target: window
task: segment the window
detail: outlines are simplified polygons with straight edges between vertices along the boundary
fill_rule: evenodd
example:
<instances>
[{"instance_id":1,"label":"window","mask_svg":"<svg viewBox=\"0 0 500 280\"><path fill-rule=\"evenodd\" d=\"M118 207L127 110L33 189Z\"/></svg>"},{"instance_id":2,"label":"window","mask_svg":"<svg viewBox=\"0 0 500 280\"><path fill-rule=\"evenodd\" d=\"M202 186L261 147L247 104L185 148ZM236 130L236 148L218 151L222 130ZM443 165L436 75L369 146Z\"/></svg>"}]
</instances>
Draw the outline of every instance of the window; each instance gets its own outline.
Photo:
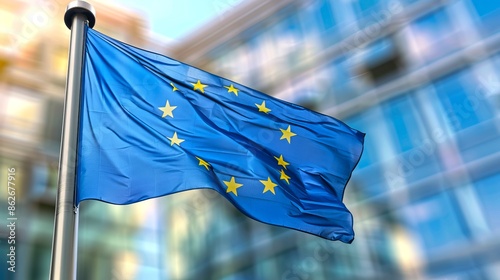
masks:
<instances>
[{"instance_id":1,"label":"window","mask_svg":"<svg viewBox=\"0 0 500 280\"><path fill-rule=\"evenodd\" d=\"M305 30L308 33L316 33L324 48L328 48L338 43L341 39L342 34L352 31L353 26L345 26L353 21L349 19L350 11L347 11L350 7L341 1L323 0L318 1L311 1L315 3L308 19L310 23L314 24L314 27L309 27L309 29Z\"/></svg>"},{"instance_id":2,"label":"window","mask_svg":"<svg viewBox=\"0 0 500 280\"><path fill-rule=\"evenodd\" d=\"M54 154L58 154L61 140L62 129L63 107L64 109L63 101L58 99L53 98L47 101L45 120L44 122L45 128L43 132L45 141L46 149Z\"/></svg>"},{"instance_id":3,"label":"window","mask_svg":"<svg viewBox=\"0 0 500 280\"><path fill-rule=\"evenodd\" d=\"M482 207L483 212L486 220L490 226L491 230L500 231L500 220L498 217L498 213L500 213L500 174L497 174L490 177L485 178L474 183L475 188Z\"/></svg>"},{"instance_id":4,"label":"window","mask_svg":"<svg viewBox=\"0 0 500 280\"><path fill-rule=\"evenodd\" d=\"M359 0L358 3L360 10L364 12L374 8L375 7L376 7L379 1L380 0Z\"/></svg>"},{"instance_id":5,"label":"window","mask_svg":"<svg viewBox=\"0 0 500 280\"><path fill-rule=\"evenodd\" d=\"M331 29L337 24L333 15L333 11L332 6L329 0L322 0L318 8L318 12L320 16L321 22L321 26L325 31Z\"/></svg>"},{"instance_id":6,"label":"window","mask_svg":"<svg viewBox=\"0 0 500 280\"><path fill-rule=\"evenodd\" d=\"M381 126L383 125L382 117L377 110L372 109L360 115L346 119L346 123L350 126L367 134L366 135L363 154L357 167L354 171L355 175L352 178L352 183L357 185L360 191L364 196L369 197L375 196L385 192L387 188L382 165L377 163L381 162L381 157L386 156L389 154L384 146L388 141L386 134Z\"/></svg>"},{"instance_id":7,"label":"window","mask_svg":"<svg viewBox=\"0 0 500 280\"><path fill-rule=\"evenodd\" d=\"M452 74L440 80L435 83L436 92L444 113L446 119L452 131L459 131L477 124L492 117L492 111L485 97L477 92L477 82L470 79L473 75L468 69L461 72Z\"/></svg>"},{"instance_id":8,"label":"window","mask_svg":"<svg viewBox=\"0 0 500 280\"><path fill-rule=\"evenodd\" d=\"M362 88L361 79L357 80L353 79L353 76L355 76L355 70L351 59L342 57L330 63L328 71L330 72L330 91L334 95L335 103L339 104L347 101L356 97L360 91L366 88Z\"/></svg>"},{"instance_id":9,"label":"window","mask_svg":"<svg viewBox=\"0 0 500 280\"><path fill-rule=\"evenodd\" d=\"M450 193L443 192L434 196L427 198L405 207L404 212L407 222L416 235L420 237L421 245L425 252L430 255L437 250L441 249L450 248L467 240L467 234L465 231L465 226L458 206L453 199Z\"/></svg>"},{"instance_id":10,"label":"window","mask_svg":"<svg viewBox=\"0 0 500 280\"><path fill-rule=\"evenodd\" d=\"M64 78L66 74L67 70L68 58L68 51L67 47L59 46L52 49L51 48L52 53L51 54L51 60L53 72L59 78ZM47 66L43 66L41 67L45 67Z\"/></svg>"},{"instance_id":11,"label":"window","mask_svg":"<svg viewBox=\"0 0 500 280\"><path fill-rule=\"evenodd\" d=\"M345 120L346 124L360 131L366 133L363 154L361 158L357 168L361 169L375 163L379 161L377 154L379 150L378 147L377 142L381 133L377 130L378 124L382 123L378 114L372 109L367 111L360 115L356 116L350 118Z\"/></svg>"},{"instance_id":12,"label":"window","mask_svg":"<svg viewBox=\"0 0 500 280\"><path fill-rule=\"evenodd\" d=\"M481 259L481 258L468 257L466 258L459 258L454 261L452 265L440 265L436 266L429 270L427 279L492 279L486 277L481 267L481 266L485 265Z\"/></svg>"},{"instance_id":13,"label":"window","mask_svg":"<svg viewBox=\"0 0 500 280\"><path fill-rule=\"evenodd\" d=\"M388 101L384 105L384 111L392 133L392 135L396 140L399 152L403 152L408 151L423 143L425 137L421 123L413 103L408 94L406 94Z\"/></svg>"},{"instance_id":14,"label":"window","mask_svg":"<svg viewBox=\"0 0 500 280\"><path fill-rule=\"evenodd\" d=\"M499 12L500 8L500 1L496 1L492 0L491 1L479 0L471 0L473 6L478 15L482 18L486 17L494 12Z\"/></svg>"},{"instance_id":15,"label":"window","mask_svg":"<svg viewBox=\"0 0 500 280\"><path fill-rule=\"evenodd\" d=\"M460 37L455 35L457 30L453 25L450 19L443 9L423 17L410 24L407 29L409 33L407 38L410 52L410 55L418 62L428 63L452 53L452 51L457 50L460 46Z\"/></svg>"},{"instance_id":16,"label":"window","mask_svg":"<svg viewBox=\"0 0 500 280\"><path fill-rule=\"evenodd\" d=\"M408 3L413 3L421 1L419 0L404 0L401 2Z\"/></svg>"},{"instance_id":17,"label":"window","mask_svg":"<svg viewBox=\"0 0 500 280\"><path fill-rule=\"evenodd\" d=\"M383 105L386 121L388 125L394 148L399 155L395 159L396 169L387 172L388 183L396 187L402 186L399 180L404 178L407 182L414 182L423 179L440 171L439 158L437 154L437 144L434 140L430 138L420 116L421 112L417 108L413 98L413 94L405 94L387 101Z\"/></svg>"},{"instance_id":18,"label":"window","mask_svg":"<svg viewBox=\"0 0 500 280\"><path fill-rule=\"evenodd\" d=\"M354 10L359 18L367 17L370 13L371 12L372 17L374 12L375 14L376 13L375 8L378 8L379 4L379 0L356 0L358 1L353 1L353 6Z\"/></svg>"}]
</instances>

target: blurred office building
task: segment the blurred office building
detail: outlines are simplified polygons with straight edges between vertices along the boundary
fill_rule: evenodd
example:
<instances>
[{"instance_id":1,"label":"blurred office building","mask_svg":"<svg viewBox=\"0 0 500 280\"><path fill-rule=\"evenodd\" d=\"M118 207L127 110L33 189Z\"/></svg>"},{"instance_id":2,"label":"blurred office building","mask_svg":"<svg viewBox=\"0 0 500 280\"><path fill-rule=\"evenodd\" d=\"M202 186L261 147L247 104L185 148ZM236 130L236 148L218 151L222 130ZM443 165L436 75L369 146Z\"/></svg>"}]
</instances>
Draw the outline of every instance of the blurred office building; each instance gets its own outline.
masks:
<instances>
[{"instance_id":1,"label":"blurred office building","mask_svg":"<svg viewBox=\"0 0 500 280\"><path fill-rule=\"evenodd\" d=\"M2 1L0 5L0 17L2 21L0 28L0 183L0 257L0 279L48 279L54 218L54 207L56 194L59 151L70 31L64 26L63 17L68 1ZM145 206L139 206L113 212L112 207L102 206L102 213L93 213L90 207L81 216L80 236L82 240L79 252L79 279L125 279L118 276L128 271L123 268L122 261L130 259L128 242L122 242L118 234L106 234L106 230L124 231L142 229L142 221L129 218L135 213L142 212ZM118 7L92 2L98 13L99 30L128 43L152 49L158 49L158 37L153 42L144 28L145 22L138 13ZM10 196L7 184L12 167L14 171L15 194ZM11 266L8 262L13 244L15 248L15 273L7 270ZM7 218L17 218L14 236L9 228ZM15 211L11 213L8 208L15 198ZM94 217L89 224L85 223L88 216ZM125 211L127 218L121 217L119 211ZM89 259L96 260L86 267Z\"/></svg>"},{"instance_id":2,"label":"blurred office building","mask_svg":"<svg viewBox=\"0 0 500 280\"><path fill-rule=\"evenodd\" d=\"M309 1L282 1L246 1L237 7L238 12L221 14L219 18L180 42L172 56L251 87L338 118L355 128L367 133L364 154L346 190L345 203L354 215L356 238L352 245L325 241L303 234L249 222L242 223L242 218L225 218L222 210L210 206L204 217L190 218L186 233L169 242L177 245L186 267L184 277L193 279L275 279L498 279L500 272L500 119L500 1L465 0L455 1L416 0L386 1L375 0Z\"/></svg>"},{"instance_id":3,"label":"blurred office building","mask_svg":"<svg viewBox=\"0 0 500 280\"><path fill-rule=\"evenodd\" d=\"M352 245L329 241L305 233L263 224L246 217L216 193L205 190L191 191L126 206L115 206L87 200L80 207L78 279L316 279L498 279L500 272L500 76L500 2L479 0L304 0L247 0L237 4L229 0L217 2L225 9L214 20L174 44L167 44L148 35L140 14L92 2L98 11L96 29L125 42L156 51L245 85L337 118L367 134L363 156L347 187L344 202L353 213L356 237ZM8 168L16 167L17 263L19 269L14 275L2 267L0 279L46 279L49 269L69 32L61 21L65 6L44 0L45 6L32 9L26 1L3 2L0 12L4 21L0 29L0 184L7 182ZM0 261L7 263L9 229L3 225L0 229ZM7 222L7 187L0 188L0 220Z\"/></svg>"}]
</instances>

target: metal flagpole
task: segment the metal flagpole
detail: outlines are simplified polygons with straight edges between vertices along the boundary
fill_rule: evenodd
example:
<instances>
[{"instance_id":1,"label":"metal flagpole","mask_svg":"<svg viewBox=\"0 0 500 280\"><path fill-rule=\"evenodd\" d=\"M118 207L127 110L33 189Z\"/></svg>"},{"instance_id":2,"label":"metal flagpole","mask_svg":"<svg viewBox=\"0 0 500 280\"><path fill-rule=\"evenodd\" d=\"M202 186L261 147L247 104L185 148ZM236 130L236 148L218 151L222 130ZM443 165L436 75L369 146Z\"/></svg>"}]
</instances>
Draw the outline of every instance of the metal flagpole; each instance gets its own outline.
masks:
<instances>
[{"instance_id":1,"label":"metal flagpole","mask_svg":"<svg viewBox=\"0 0 500 280\"><path fill-rule=\"evenodd\" d=\"M85 24L92 28L95 23L95 10L89 3L82 1L74 1L68 4L64 18L65 24L71 31L67 78L66 83L63 125L59 164L58 190L56 201L55 218L50 275L50 280L61 280L76 279L78 212L75 203L75 190L76 158L81 85L83 61L86 34Z\"/></svg>"}]
</instances>

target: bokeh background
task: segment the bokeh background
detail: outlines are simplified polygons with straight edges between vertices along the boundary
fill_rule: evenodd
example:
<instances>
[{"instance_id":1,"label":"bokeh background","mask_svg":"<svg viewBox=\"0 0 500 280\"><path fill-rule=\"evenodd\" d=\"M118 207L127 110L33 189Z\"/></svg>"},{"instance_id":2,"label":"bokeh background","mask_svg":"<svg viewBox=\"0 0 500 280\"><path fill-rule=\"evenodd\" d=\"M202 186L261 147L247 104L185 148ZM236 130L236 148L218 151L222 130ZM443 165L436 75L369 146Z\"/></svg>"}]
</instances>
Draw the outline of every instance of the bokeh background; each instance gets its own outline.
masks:
<instances>
[{"instance_id":1,"label":"bokeh background","mask_svg":"<svg viewBox=\"0 0 500 280\"><path fill-rule=\"evenodd\" d=\"M193 1L144 1L119 2L91 1L97 11L97 30L131 44L161 53L278 97L336 117L367 134L364 154L347 188L344 202L354 215L356 238L351 245L324 240L308 234L258 223L244 216L222 198L210 191L191 191L126 206L115 206L93 201L82 202L80 209L78 279L289 279L500 279L500 1L494 0L226 0L205 1L203 6ZM0 279L47 279L49 273L69 33L62 19L67 2L60 0L0 1ZM16 273L7 272L8 237L7 182L9 168L16 168ZM182 9L177 2L188 3Z\"/></svg>"}]
</instances>

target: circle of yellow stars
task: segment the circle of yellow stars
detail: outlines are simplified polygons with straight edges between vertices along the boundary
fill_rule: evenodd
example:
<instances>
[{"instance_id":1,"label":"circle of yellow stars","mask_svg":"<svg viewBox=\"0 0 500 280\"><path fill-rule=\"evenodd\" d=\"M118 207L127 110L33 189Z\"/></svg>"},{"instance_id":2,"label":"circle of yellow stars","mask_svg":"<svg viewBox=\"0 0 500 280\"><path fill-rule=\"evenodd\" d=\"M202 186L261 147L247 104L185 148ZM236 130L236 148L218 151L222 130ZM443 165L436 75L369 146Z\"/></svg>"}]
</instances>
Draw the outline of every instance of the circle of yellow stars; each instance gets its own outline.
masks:
<instances>
[{"instance_id":1,"label":"circle of yellow stars","mask_svg":"<svg viewBox=\"0 0 500 280\"><path fill-rule=\"evenodd\" d=\"M285 171L290 164L284 159L283 154L278 156L274 156L278 166L282 167L279 172L280 176L280 180L282 180L288 184L290 184L291 177L286 174ZM243 184L237 182L235 177L233 176L227 181L221 181L226 187L226 193L231 193L238 197L238 189L244 186ZM267 179L258 181L263 185L263 194L268 192L274 195L276 194L275 188L279 185L277 183L273 182L271 178L267 176ZM169 100L166 100L165 105L157 108L162 111L162 118L168 118L166 117L174 118L174 110L178 107L171 104ZM281 135L280 140L286 140L287 144L291 144L292 138L298 134L292 132L292 128L289 124L286 129L282 128L279 128ZM186 139L180 139L176 131L175 131L171 137L167 137L170 142L170 147L175 145L180 146ZM205 94L205 89L209 85L204 84L198 79L196 83L189 83L193 86L192 90ZM260 103L254 103L260 113L269 114L272 110L267 107L265 99ZM231 84L223 87L227 89L227 93L231 93L238 96L240 90L233 85L235 84ZM197 156L195 156L198 161L198 165L205 168L206 170L210 170L211 166L207 161ZM179 91L179 90L174 83L170 83L172 88L172 92Z\"/></svg>"}]
</instances>

